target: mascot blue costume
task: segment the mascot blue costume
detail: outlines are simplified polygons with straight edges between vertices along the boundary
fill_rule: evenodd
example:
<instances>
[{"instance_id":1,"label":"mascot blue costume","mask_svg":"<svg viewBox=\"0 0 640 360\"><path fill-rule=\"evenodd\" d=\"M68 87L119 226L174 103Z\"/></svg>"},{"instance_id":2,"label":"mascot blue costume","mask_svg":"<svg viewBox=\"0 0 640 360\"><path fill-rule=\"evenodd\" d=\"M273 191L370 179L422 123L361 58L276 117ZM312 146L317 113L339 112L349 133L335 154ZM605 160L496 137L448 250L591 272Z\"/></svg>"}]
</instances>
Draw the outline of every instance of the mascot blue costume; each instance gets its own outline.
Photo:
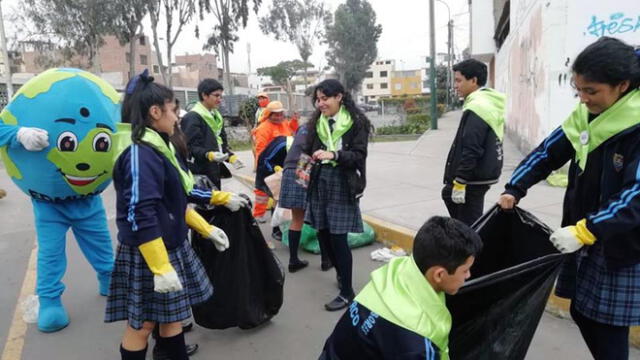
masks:
<instances>
[{"instance_id":1,"label":"mascot blue costume","mask_svg":"<svg viewBox=\"0 0 640 360\"><path fill-rule=\"evenodd\" d=\"M113 136L120 117L120 95L107 82L92 74L81 70L62 68L47 70L24 84L0 115L0 151L8 173L19 188L32 198L38 242L37 291L40 303L39 307L38 328L45 333L57 331L69 325L69 317L61 302L61 296L66 286L61 281L66 269L65 240L67 231L71 228L81 250L97 273L100 295L107 295L113 264L113 251L105 212L100 194L110 183L114 157Z\"/></svg>"}]
</instances>

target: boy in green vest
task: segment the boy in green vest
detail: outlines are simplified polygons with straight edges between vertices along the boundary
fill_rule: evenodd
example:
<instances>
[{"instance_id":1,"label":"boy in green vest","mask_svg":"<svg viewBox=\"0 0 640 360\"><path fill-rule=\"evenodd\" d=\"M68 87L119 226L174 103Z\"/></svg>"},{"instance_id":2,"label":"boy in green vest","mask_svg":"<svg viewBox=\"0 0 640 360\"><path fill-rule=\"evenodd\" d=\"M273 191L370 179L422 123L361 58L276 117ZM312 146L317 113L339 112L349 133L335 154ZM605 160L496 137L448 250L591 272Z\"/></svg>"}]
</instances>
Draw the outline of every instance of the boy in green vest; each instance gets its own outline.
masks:
<instances>
[{"instance_id":1,"label":"boy in green vest","mask_svg":"<svg viewBox=\"0 0 640 360\"><path fill-rule=\"evenodd\" d=\"M459 126L448 156L445 169L442 197L451 217L470 225L482 215L485 195L491 185L497 183L502 170L503 158L503 147L505 95L489 88L485 87L487 79L487 68L485 64L475 59L468 59L457 64L453 67L456 93L464 98L463 111Z\"/></svg>"},{"instance_id":2,"label":"boy in green vest","mask_svg":"<svg viewBox=\"0 0 640 360\"><path fill-rule=\"evenodd\" d=\"M452 322L450 313L446 307L445 294L454 295L469 276L476 254L483 248L479 235L462 222L451 218L435 216L429 219L419 230L414 240L413 255L393 259L386 265L371 273L371 280L356 297L340 320L325 345L319 360L358 359L398 359L401 354L403 359L448 359L448 337Z\"/></svg>"}]
</instances>

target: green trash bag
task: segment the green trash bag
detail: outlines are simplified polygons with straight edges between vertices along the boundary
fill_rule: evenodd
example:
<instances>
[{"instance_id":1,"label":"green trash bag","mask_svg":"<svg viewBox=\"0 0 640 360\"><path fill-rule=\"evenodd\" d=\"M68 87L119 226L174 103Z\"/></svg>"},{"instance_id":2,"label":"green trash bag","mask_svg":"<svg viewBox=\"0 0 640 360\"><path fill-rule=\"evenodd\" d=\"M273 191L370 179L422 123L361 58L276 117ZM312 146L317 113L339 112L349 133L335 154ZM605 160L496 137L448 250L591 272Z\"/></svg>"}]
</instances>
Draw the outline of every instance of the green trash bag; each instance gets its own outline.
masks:
<instances>
[{"instance_id":1,"label":"green trash bag","mask_svg":"<svg viewBox=\"0 0 640 360\"><path fill-rule=\"evenodd\" d=\"M368 245L374 242L375 238L375 233L372 227L364 221L363 224L364 233L348 233L348 242L351 249ZM307 224L304 224L301 233L300 245L304 250L315 254L319 254L320 250L317 237L317 231ZM282 232L282 243L288 246L288 233L290 222L287 222L279 226Z\"/></svg>"}]
</instances>

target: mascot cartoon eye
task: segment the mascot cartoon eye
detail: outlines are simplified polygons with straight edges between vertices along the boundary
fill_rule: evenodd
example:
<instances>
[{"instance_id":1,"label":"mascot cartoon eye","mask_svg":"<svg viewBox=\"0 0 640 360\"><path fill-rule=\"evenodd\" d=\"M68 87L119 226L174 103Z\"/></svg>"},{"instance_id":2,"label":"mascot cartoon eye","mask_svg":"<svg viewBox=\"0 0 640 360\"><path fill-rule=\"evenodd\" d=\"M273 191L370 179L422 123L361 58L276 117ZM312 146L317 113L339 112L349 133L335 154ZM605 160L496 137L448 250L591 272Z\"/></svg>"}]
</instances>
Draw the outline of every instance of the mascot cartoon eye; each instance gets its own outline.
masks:
<instances>
[{"instance_id":1,"label":"mascot cartoon eye","mask_svg":"<svg viewBox=\"0 0 640 360\"><path fill-rule=\"evenodd\" d=\"M111 144L111 139L108 133L99 133L94 137L93 142L93 150L97 152L107 152L110 150Z\"/></svg>"},{"instance_id":2,"label":"mascot cartoon eye","mask_svg":"<svg viewBox=\"0 0 640 360\"><path fill-rule=\"evenodd\" d=\"M73 133L67 131L60 134L57 141L57 148L61 151L76 151L78 146L77 136Z\"/></svg>"}]
</instances>

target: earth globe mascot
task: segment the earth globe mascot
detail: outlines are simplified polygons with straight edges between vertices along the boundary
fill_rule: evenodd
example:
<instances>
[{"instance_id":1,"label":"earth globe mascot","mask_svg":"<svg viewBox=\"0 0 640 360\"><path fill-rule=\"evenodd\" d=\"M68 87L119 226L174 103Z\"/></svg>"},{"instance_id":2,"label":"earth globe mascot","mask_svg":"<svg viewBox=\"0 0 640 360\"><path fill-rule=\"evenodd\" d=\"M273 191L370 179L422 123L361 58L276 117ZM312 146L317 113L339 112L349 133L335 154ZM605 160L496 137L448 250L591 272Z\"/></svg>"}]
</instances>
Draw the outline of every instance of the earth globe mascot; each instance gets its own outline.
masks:
<instances>
[{"instance_id":1,"label":"earth globe mascot","mask_svg":"<svg viewBox=\"0 0 640 360\"><path fill-rule=\"evenodd\" d=\"M37 260L37 282L36 291L39 298L38 329L44 332L55 332L69 325L69 317L60 299L65 287L62 281L67 262L65 251L66 235L70 227L82 252L97 273L98 288L101 295L107 295L114 260L111 240L104 208L100 194L110 183L113 164L113 136L120 117L120 96L111 85L89 72L68 68L58 68L45 71L24 84L0 114L0 152L8 174L19 188L31 197L34 211L38 245Z\"/></svg>"}]
</instances>

